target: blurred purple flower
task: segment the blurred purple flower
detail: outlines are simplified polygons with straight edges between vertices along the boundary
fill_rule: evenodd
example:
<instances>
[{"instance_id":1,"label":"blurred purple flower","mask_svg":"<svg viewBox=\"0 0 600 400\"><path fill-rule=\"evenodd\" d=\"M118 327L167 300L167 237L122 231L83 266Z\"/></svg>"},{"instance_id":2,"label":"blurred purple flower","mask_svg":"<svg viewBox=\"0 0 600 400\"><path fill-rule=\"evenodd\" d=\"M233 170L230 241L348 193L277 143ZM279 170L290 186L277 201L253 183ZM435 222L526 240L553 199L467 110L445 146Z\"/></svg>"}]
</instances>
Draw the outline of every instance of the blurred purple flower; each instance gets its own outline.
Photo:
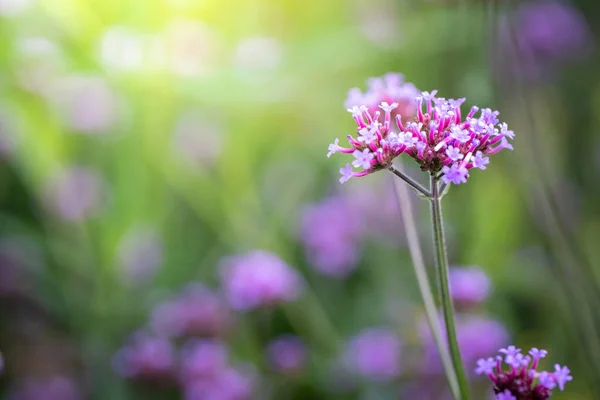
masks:
<instances>
[{"instance_id":1,"label":"blurred purple flower","mask_svg":"<svg viewBox=\"0 0 600 400\"><path fill-rule=\"evenodd\" d=\"M373 77L368 80L368 87L367 91L363 92L358 88L352 88L348 93L347 98L344 104L344 108L350 109L356 106L366 106L371 115L380 110L379 107L381 103L385 102L389 104L397 103L397 107L392 112L391 117L394 121L397 115L406 118L411 118L417 111L417 103L416 98L421 94L412 83L405 82L403 75L398 73L389 73L381 77ZM383 119L383 112L381 116Z\"/></svg>"},{"instance_id":2,"label":"blurred purple flower","mask_svg":"<svg viewBox=\"0 0 600 400\"><path fill-rule=\"evenodd\" d=\"M98 134L109 130L116 124L118 116L117 95L103 78L94 76L73 76L57 81L52 94L54 99L61 110L68 126L75 131L88 134Z\"/></svg>"},{"instance_id":3,"label":"blurred purple flower","mask_svg":"<svg viewBox=\"0 0 600 400\"><path fill-rule=\"evenodd\" d=\"M272 368L277 372L285 374L293 374L302 370L305 365L307 356L306 351L306 347L304 343L299 337L292 335L284 335L272 340L268 345L266 353L267 353L267 359Z\"/></svg>"},{"instance_id":4,"label":"blurred purple flower","mask_svg":"<svg viewBox=\"0 0 600 400\"><path fill-rule=\"evenodd\" d=\"M163 261L163 243L158 231L151 229L135 229L128 232L121 241L119 245L118 256L119 262L123 270L123 276L127 282L138 284L146 282L153 277Z\"/></svg>"},{"instance_id":5,"label":"blurred purple flower","mask_svg":"<svg viewBox=\"0 0 600 400\"><path fill-rule=\"evenodd\" d=\"M455 267L450 270L449 276L450 282L450 290L452 298L460 305L467 306L477 304L482 302L488 297L491 287L491 283L489 278L484 271L476 267L471 267L463 268Z\"/></svg>"},{"instance_id":6,"label":"blurred purple flower","mask_svg":"<svg viewBox=\"0 0 600 400\"><path fill-rule=\"evenodd\" d=\"M228 306L222 297L201 284L193 283L188 285L174 297L158 305L152 312L150 326L158 333L162 335L173 336L195 335L206 336L216 336L225 332L231 324L231 314Z\"/></svg>"},{"instance_id":7,"label":"blurred purple flower","mask_svg":"<svg viewBox=\"0 0 600 400\"><path fill-rule=\"evenodd\" d=\"M31 378L22 380L8 393L7 400L79 400L84 398L74 382L69 378L61 376L56 376L45 378Z\"/></svg>"},{"instance_id":8,"label":"blurred purple flower","mask_svg":"<svg viewBox=\"0 0 600 400\"><path fill-rule=\"evenodd\" d=\"M45 193L47 202L50 208L60 217L68 221L76 222L81 221L97 213L101 207L105 192L104 182L96 172L90 169L81 167L70 167L63 170L48 182Z\"/></svg>"},{"instance_id":9,"label":"blurred purple flower","mask_svg":"<svg viewBox=\"0 0 600 400\"><path fill-rule=\"evenodd\" d=\"M527 2L523 2L514 14L500 24L499 40L500 46L499 51L493 53L496 78L513 81L515 76L535 82L551 77L559 63L578 61L586 59L594 49L592 33L583 15L575 8L564 1L546 0L538 0Z\"/></svg>"},{"instance_id":10,"label":"blurred purple flower","mask_svg":"<svg viewBox=\"0 0 600 400\"><path fill-rule=\"evenodd\" d=\"M255 380L254 375L244 370L229 368L223 370L215 376L209 379L202 379L189 383L185 388L184 400L251 400Z\"/></svg>"},{"instance_id":11,"label":"blurred purple flower","mask_svg":"<svg viewBox=\"0 0 600 400\"><path fill-rule=\"evenodd\" d=\"M494 351L509 340L509 335L505 327L497 321L477 316L470 316L458 315L456 321L458 344L465 364L474 364L476 360ZM423 338L425 347L422 359L421 367L422 373L435 374L442 374L443 370L437 349L427 324L423 321L420 328L421 337Z\"/></svg>"},{"instance_id":12,"label":"blurred purple flower","mask_svg":"<svg viewBox=\"0 0 600 400\"><path fill-rule=\"evenodd\" d=\"M390 184L387 176L378 176L384 179L377 179L374 175L374 179L366 180L362 180L348 187L347 196L355 215L361 219L362 232L377 238L378 241L383 241L387 242L391 245L397 246L403 243L405 239L400 217L394 186ZM416 211L420 203L411 198L411 208Z\"/></svg>"},{"instance_id":13,"label":"blurred purple flower","mask_svg":"<svg viewBox=\"0 0 600 400\"><path fill-rule=\"evenodd\" d=\"M192 165L199 167L213 164L221 152L222 144L222 130L220 126L213 121L209 120L198 111L194 110L190 110L180 116L176 122L174 130L174 144L176 152Z\"/></svg>"},{"instance_id":14,"label":"blurred purple flower","mask_svg":"<svg viewBox=\"0 0 600 400\"><path fill-rule=\"evenodd\" d=\"M313 266L320 272L330 277L337 278L343 278L349 275L357 266L360 245L359 240L363 234L361 221L354 211L351 203L342 196L334 196L326 199L319 203L307 206L303 211L301 217L301 236L307 256Z\"/></svg>"},{"instance_id":15,"label":"blurred purple flower","mask_svg":"<svg viewBox=\"0 0 600 400\"><path fill-rule=\"evenodd\" d=\"M155 336L146 332L140 331L131 335L128 341L115 355L113 359L113 366L117 373L121 376L134 379L153 380L172 379L175 360L173 348L169 340L161 337Z\"/></svg>"},{"instance_id":16,"label":"blurred purple flower","mask_svg":"<svg viewBox=\"0 0 600 400\"><path fill-rule=\"evenodd\" d=\"M212 379L220 374L227 366L228 354L228 350L224 344L214 340L195 339L185 343L181 351L181 365L180 378L185 386L202 379Z\"/></svg>"},{"instance_id":17,"label":"blurred purple flower","mask_svg":"<svg viewBox=\"0 0 600 400\"><path fill-rule=\"evenodd\" d=\"M5 366L4 359L1 352L0 353L0 376L4 371Z\"/></svg>"},{"instance_id":18,"label":"blurred purple flower","mask_svg":"<svg viewBox=\"0 0 600 400\"><path fill-rule=\"evenodd\" d=\"M228 257L223 260L219 267L224 290L231 306L236 310L245 311L260 307L270 306L280 303L294 300L300 296L303 290L303 281L299 273L293 269L277 256L275 254L259 250L254 250L242 255Z\"/></svg>"},{"instance_id":19,"label":"blurred purple flower","mask_svg":"<svg viewBox=\"0 0 600 400\"><path fill-rule=\"evenodd\" d=\"M395 333L390 329L379 327L372 327L364 330L350 340L347 346L344 360L347 368L352 372L364 378L375 381L382 382L391 380L400 375L401 342Z\"/></svg>"},{"instance_id":20,"label":"blurred purple flower","mask_svg":"<svg viewBox=\"0 0 600 400\"><path fill-rule=\"evenodd\" d=\"M535 57L539 57L539 61L551 60L564 61L580 58L587 55L590 48L591 35L586 20L578 10L564 1L540 0L538 1L526 2L522 4L515 14L515 37L521 50L528 52Z\"/></svg>"}]
</instances>

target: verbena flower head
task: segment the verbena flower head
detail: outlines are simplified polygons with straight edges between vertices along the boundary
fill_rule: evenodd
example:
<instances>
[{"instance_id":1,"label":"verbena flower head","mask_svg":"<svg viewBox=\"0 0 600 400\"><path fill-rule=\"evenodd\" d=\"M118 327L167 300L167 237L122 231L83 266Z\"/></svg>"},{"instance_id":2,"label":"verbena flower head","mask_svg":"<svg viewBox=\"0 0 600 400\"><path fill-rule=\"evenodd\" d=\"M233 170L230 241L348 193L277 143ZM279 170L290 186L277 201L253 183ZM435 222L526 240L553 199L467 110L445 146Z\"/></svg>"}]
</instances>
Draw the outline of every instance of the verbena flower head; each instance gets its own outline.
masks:
<instances>
[{"instance_id":1,"label":"verbena flower head","mask_svg":"<svg viewBox=\"0 0 600 400\"><path fill-rule=\"evenodd\" d=\"M522 354L521 349L511 346L499 350L500 354L494 358L483 358L477 361L476 374L487 374L493 383L493 389L497 399L532 400L545 400L549 398L553 389L564 390L565 384L573 379L568 368L555 363L553 372L538 371L539 360L547 356L547 350L532 348L527 355ZM503 370L503 362L508 367Z\"/></svg>"},{"instance_id":2,"label":"verbena flower head","mask_svg":"<svg viewBox=\"0 0 600 400\"><path fill-rule=\"evenodd\" d=\"M449 276L450 284L450 292L453 299L460 305L466 306L481 303L488 297L491 285L490 280L483 270L475 267L465 267L463 268L455 267L450 270Z\"/></svg>"},{"instance_id":3,"label":"verbena flower head","mask_svg":"<svg viewBox=\"0 0 600 400\"><path fill-rule=\"evenodd\" d=\"M220 266L220 270L224 289L230 304L236 310L245 311L261 307L273 306L280 303L294 300L299 297L303 290L303 281L299 273L293 269L276 255L265 251L255 250L245 254L226 258Z\"/></svg>"},{"instance_id":4,"label":"verbena flower head","mask_svg":"<svg viewBox=\"0 0 600 400\"><path fill-rule=\"evenodd\" d=\"M436 96L437 90L430 93L424 92L415 97L417 112L414 118L408 119L396 114L394 127L392 121L394 112L398 109L399 103L380 102L377 112L368 104L355 105L348 109L357 125L357 136L348 135L349 147L339 146L339 139L329 146L328 157L337 152L351 154L355 159L340 170L342 184L353 177L360 177L390 167L394 159L402 154L406 154L417 162L422 170L441 177L444 182L457 184L466 183L471 168L486 169L489 162L489 156L503 149L513 149L509 142L515 134L497 119L500 112L485 108L476 116L479 108L474 106L463 119L460 107L465 99L448 99Z\"/></svg>"},{"instance_id":5,"label":"verbena flower head","mask_svg":"<svg viewBox=\"0 0 600 400\"><path fill-rule=\"evenodd\" d=\"M389 105L396 103L398 106L391 109L393 119L398 115L406 118L414 115L417 110L417 103L415 99L420 93L412 83L405 82L403 75L398 73L389 73L381 77L375 77L368 79L368 89L364 92L357 88L350 89L344 105L347 109L357 106L366 106L369 112L374 113L379 109L380 104L385 103Z\"/></svg>"},{"instance_id":6,"label":"verbena flower head","mask_svg":"<svg viewBox=\"0 0 600 400\"><path fill-rule=\"evenodd\" d=\"M232 321L231 311L224 298L200 283L190 283L177 295L157 305L152 312L150 326L157 332L162 335L179 337L187 335L206 336L217 336L228 330Z\"/></svg>"},{"instance_id":7,"label":"verbena flower head","mask_svg":"<svg viewBox=\"0 0 600 400\"><path fill-rule=\"evenodd\" d=\"M350 340L347 346L345 357L346 366L351 371L364 378L375 381L388 381L397 377L400 373L401 343L396 334L390 329L379 327L375 327L366 329Z\"/></svg>"},{"instance_id":8,"label":"verbena flower head","mask_svg":"<svg viewBox=\"0 0 600 400\"><path fill-rule=\"evenodd\" d=\"M271 341L267 347L267 360L272 368L277 372L285 374L292 374L301 371L304 367L306 362L307 356L306 346L302 340L298 337L293 335L283 335Z\"/></svg>"}]
</instances>

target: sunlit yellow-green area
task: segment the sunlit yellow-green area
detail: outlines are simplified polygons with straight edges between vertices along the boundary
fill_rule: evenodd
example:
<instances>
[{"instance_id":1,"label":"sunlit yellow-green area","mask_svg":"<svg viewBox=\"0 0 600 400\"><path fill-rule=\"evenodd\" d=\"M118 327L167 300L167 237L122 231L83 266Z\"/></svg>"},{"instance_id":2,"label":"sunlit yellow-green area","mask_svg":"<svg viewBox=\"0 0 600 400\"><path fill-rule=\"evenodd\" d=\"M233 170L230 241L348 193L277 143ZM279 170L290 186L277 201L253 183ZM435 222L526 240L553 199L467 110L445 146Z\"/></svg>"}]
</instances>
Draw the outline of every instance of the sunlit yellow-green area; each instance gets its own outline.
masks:
<instances>
[{"instance_id":1,"label":"sunlit yellow-green area","mask_svg":"<svg viewBox=\"0 0 600 400\"><path fill-rule=\"evenodd\" d=\"M599 6L580 0L565 5L579 18L575 27L559 12L523 23L518 2L441 0L247 0L0 0L0 398L9 400L134 399L233 400L260 399L370 399L443 400L451 398L438 358L426 358L428 330L400 209L410 209L436 300L437 292L428 204L410 191L411 202L396 201L392 175L385 170L340 185L338 170L353 158L345 153L326 158L328 144L355 133L356 127L344 104L349 88L367 89L368 79L396 71L422 91L438 90L441 96L467 99L462 112L474 105L496 109L515 133L514 150L495 154L486 170L473 172L467 184L452 186L444 198L444 218L451 266L477 266L487 277L466 288L486 294L477 304L457 304L457 321L465 326L461 346L475 399L494 399L491 382L473 374L476 358L495 356L496 346L487 352L492 336L502 342L497 347L546 348L550 353L543 366L568 365L574 378L562 393L556 389L552 399L600 399L596 376L600 367L599 196L600 161L597 29ZM226 303L227 262L258 250L270 253L295 272L301 295L264 308L247 310ZM245 377L219 382L219 389L190 389L186 368L193 346L185 342L218 343L227 353L227 368ZM158 308L203 286L183 311L163 307L167 330L184 329L182 319L210 315L228 322L215 331L165 336L154 326ZM394 370L386 380L355 375L356 360L347 357L355 337L373 328L394 334L360 353L368 368ZM524 25L537 29L531 37L551 44L552 49L578 45L576 53L549 62L549 51L522 53ZM134 331L159 338L135 354L140 370L123 369L122 357ZM402 160L406 172L424 184L428 178L410 158ZM279 338L293 337L303 346L289 350L271 345ZM192 383L216 385L215 379L197 372ZM212 356L202 355L190 362L197 368ZM334 271L320 266L323 259L339 264ZM251 273L237 284L246 286L255 276ZM308 242L325 252L318 259ZM273 357L293 364L286 371ZM550 25L565 35L552 36ZM277 279L272 271L259 279Z\"/></svg>"}]
</instances>

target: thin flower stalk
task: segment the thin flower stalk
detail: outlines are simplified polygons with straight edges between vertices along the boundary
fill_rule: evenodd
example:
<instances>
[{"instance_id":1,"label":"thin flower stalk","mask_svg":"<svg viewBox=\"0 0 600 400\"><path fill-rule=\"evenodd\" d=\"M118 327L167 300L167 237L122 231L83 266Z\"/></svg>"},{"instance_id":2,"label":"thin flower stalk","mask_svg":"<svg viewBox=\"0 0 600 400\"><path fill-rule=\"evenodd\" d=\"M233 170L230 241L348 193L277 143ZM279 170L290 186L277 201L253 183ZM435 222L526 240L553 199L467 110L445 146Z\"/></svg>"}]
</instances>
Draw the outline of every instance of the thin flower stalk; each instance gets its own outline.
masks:
<instances>
[{"instance_id":1,"label":"thin flower stalk","mask_svg":"<svg viewBox=\"0 0 600 400\"><path fill-rule=\"evenodd\" d=\"M454 398L460 398L458 382L447 344L442 335L438 311L435 302L432 289L427 274L414 217L410 205L409 193L406 187L402 185L399 181L394 180L395 191L399 209L401 214L403 226L406 234L407 242L419 288L424 304L425 314L436 346L438 350L448 383Z\"/></svg>"},{"instance_id":2,"label":"thin flower stalk","mask_svg":"<svg viewBox=\"0 0 600 400\"><path fill-rule=\"evenodd\" d=\"M430 179L431 187L431 217L433 230L436 267L440 294L448 344L452 361L457 378L460 391L460 400L469 400L469 389L468 382L459 349L454 319L454 309L450 294L448 264L442 215L441 202L437 178L432 175Z\"/></svg>"}]
</instances>

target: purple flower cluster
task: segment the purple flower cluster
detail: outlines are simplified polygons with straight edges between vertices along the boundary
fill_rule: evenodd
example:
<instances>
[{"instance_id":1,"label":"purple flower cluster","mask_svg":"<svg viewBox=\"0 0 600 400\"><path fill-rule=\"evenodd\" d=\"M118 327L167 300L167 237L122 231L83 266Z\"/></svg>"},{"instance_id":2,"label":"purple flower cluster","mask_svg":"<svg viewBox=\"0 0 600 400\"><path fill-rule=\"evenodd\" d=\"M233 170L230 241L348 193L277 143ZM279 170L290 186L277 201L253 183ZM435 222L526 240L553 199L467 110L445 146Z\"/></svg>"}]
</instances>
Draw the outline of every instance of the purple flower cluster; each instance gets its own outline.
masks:
<instances>
[{"instance_id":1,"label":"purple flower cluster","mask_svg":"<svg viewBox=\"0 0 600 400\"><path fill-rule=\"evenodd\" d=\"M177 376L178 362L175 346L171 343L171 339L185 339L201 337L212 340L227 332L232 322L231 312L226 302L219 294L199 283L190 283L172 297L158 304L151 313L149 326L131 335L123 347L114 356L114 368L121 376L132 379L156 381L171 381Z\"/></svg>"},{"instance_id":2,"label":"purple flower cluster","mask_svg":"<svg viewBox=\"0 0 600 400\"><path fill-rule=\"evenodd\" d=\"M307 257L313 266L324 275L335 278L343 278L347 276L356 268L359 257L360 245L360 239L362 239L362 224L359 218L348 217L354 214L354 208L348 199L341 195L337 195L325 199L319 203L310 205L305 208L301 216L301 238L304 244Z\"/></svg>"},{"instance_id":3,"label":"purple flower cluster","mask_svg":"<svg viewBox=\"0 0 600 400\"><path fill-rule=\"evenodd\" d=\"M417 109L417 104L414 99L419 95L418 89L411 83L405 82L403 75L398 73L389 73L381 77L374 77L367 80L368 90L364 93L358 88L353 88L349 90L344 106L348 109L357 106L366 106L369 112L373 114L378 110L378 106L383 102L391 103L397 103L398 107L393 112L392 119L398 115L404 117L410 117L414 115Z\"/></svg>"},{"instance_id":4,"label":"purple flower cluster","mask_svg":"<svg viewBox=\"0 0 600 400\"><path fill-rule=\"evenodd\" d=\"M180 380L184 390L184 399L189 400L243 400L251 398L254 378L250 372L237 368L232 368L228 361L228 350L225 344L215 340L200 339L187 342L182 348L181 354Z\"/></svg>"},{"instance_id":5,"label":"purple flower cluster","mask_svg":"<svg viewBox=\"0 0 600 400\"><path fill-rule=\"evenodd\" d=\"M302 293L303 283L300 275L274 254L257 250L246 254L224 258L220 266L224 296L198 283L190 283L173 296L158 304L152 312L147 327L132 335L121 349L114 355L114 368L118 374L126 378L170 385L178 384L186 400L243 400L251 398L256 379L252 371L230 365L227 345L220 339L229 331L232 324L232 308L242 312L261 307L268 307L297 298ZM300 369L305 360L305 350L301 341L294 337L281 337L269 345L268 356L275 370L286 373Z\"/></svg>"},{"instance_id":6,"label":"purple flower cluster","mask_svg":"<svg viewBox=\"0 0 600 400\"><path fill-rule=\"evenodd\" d=\"M475 118L478 107L473 106L463 121L460 108L465 99L447 99L435 96L437 91L423 93L415 99L417 106L417 115L412 121L403 123L400 114L395 117L398 132L394 131L392 124L392 114L400 107L398 103L383 102L378 106L383 112L383 119L380 111L371 111L367 105L359 105L348 109L357 125L357 136L348 135L349 148L339 146L339 139L330 145L328 157L335 153L340 152L354 155L354 161L340 169L341 184L353 177L360 177L391 166L394 159L404 153L417 161L423 171L428 171L432 174L441 174L442 182L456 184L465 183L472 168L486 169L489 162L489 156L505 148L513 149L508 140L514 138L514 134L505 123L500 123L497 117L500 113L487 108L481 110L479 117ZM353 167L362 169L354 172Z\"/></svg>"},{"instance_id":7,"label":"purple flower cluster","mask_svg":"<svg viewBox=\"0 0 600 400\"><path fill-rule=\"evenodd\" d=\"M400 373L401 343L396 334L391 329L380 327L372 327L364 330L350 340L346 347L345 356L345 363L347 368L353 373L366 379L378 382L386 382L398 377Z\"/></svg>"},{"instance_id":8,"label":"purple flower cluster","mask_svg":"<svg viewBox=\"0 0 600 400\"><path fill-rule=\"evenodd\" d=\"M555 363L554 372L538 371L539 360L547 356L547 350L532 348L527 355L522 354L520 349L512 345L498 350L502 354L492 358L483 358L477 361L476 374L487 374L494 384L493 389L498 400L546 400L552 395L551 390L557 388L562 391L566 383L573 379L567 367ZM501 369L503 362L511 368L505 370Z\"/></svg>"},{"instance_id":9,"label":"purple flower cluster","mask_svg":"<svg viewBox=\"0 0 600 400\"><path fill-rule=\"evenodd\" d=\"M245 254L226 258L221 263L220 270L224 291L231 306L237 311L246 311L260 307L269 307L277 304L294 300L300 296L303 290L303 281L299 273L274 254L259 250L255 250Z\"/></svg>"}]
</instances>

